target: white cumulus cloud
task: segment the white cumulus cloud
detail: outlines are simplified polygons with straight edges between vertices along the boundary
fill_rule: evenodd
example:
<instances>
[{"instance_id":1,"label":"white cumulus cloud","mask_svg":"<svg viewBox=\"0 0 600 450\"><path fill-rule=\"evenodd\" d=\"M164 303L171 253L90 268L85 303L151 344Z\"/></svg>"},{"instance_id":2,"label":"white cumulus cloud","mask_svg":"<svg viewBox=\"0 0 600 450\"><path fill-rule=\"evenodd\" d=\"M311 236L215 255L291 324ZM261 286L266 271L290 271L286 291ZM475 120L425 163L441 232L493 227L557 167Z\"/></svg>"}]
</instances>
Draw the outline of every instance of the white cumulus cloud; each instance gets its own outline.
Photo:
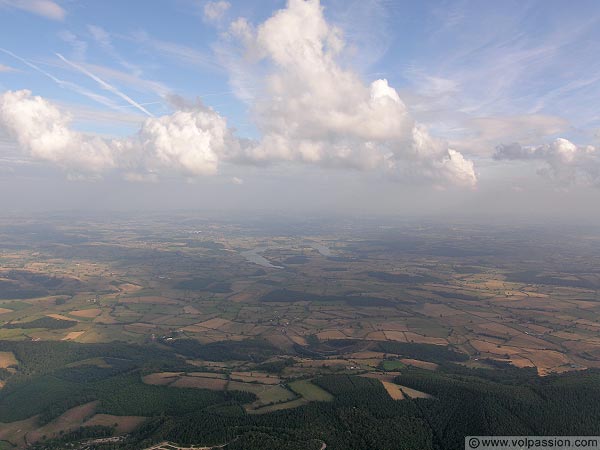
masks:
<instances>
[{"instance_id":1,"label":"white cumulus cloud","mask_svg":"<svg viewBox=\"0 0 600 450\"><path fill-rule=\"evenodd\" d=\"M498 146L493 157L498 160L514 160L537 161L545 163L538 173L564 185L577 184L588 184L600 186L600 151L597 147L589 145L585 146L578 146L565 138L558 138L551 143L537 146L522 146L518 143Z\"/></svg>"},{"instance_id":2,"label":"white cumulus cloud","mask_svg":"<svg viewBox=\"0 0 600 450\"><path fill-rule=\"evenodd\" d=\"M232 23L229 35L238 37L246 52L246 59L256 63L269 65L263 92L253 100L252 107L255 122L263 134L258 145L247 147L243 157L247 160L260 162L293 161L335 167L348 167L358 169L381 169L416 180L424 178L436 184L476 185L476 177L473 164L456 151L448 148L445 143L430 136L424 128L415 122L395 89L383 78L367 84L353 71L344 68L337 62L345 46L341 30L327 23L323 14L323 8L318 0L290 0L286 7L255 28L240 18Z\"/></svg>"},{"instance_id":3,"label":"white cumulus cloud","mask_svg":"<svg viewBox=\"0 0 600 450\"><path fill-rule=\"evenodd\" d=\"M144 157L148 166L163 166L170 167L191 175L214 175L217 171L220 157L225 154L229 138L226 120L210 110L194 110L192 111L178 111L171 115L158 118L152 118L145 121L139 133Z\"/></svg>"},{"instance_id":4,"label":"white cumulus cloud","mask_svg":"<svg viewBox=\"0 0 600 450\"><path fill-rule=\"evenodd\" d=\"M188 176L202 176L216 173L221 159L227 156L229 150L237 151L239 144L229 131L225 120L215 112L199 105L170 115L145 120L136 135L117 139L107 139L75 131L71 128L71 117L60 110L50 102L25 90L17 91L8 91L0 95L0 127L17 141L21 149L34 159L51 162L69 170L90 173L100 173L110 169L126 171L125 178L134 181L154 179L157 172L178 172Z\"/></svg>"},{"instance_id":5,"label":"white cumulus cloud","mask_svg":"<svg viewBox=\"0 0 600 450\"><path fill-rule=\"evenodd\" d=\"M49 102L39 97L33 97L29 91L8 91L0 96L0 126L16 139L22 149L33 158L52 162L71 169L89 169L93 171L101 171L115 166L115 153L109 142L98 137L85 135L74 131L70 128L70 118Z\"/></svg>"}]
</instances>

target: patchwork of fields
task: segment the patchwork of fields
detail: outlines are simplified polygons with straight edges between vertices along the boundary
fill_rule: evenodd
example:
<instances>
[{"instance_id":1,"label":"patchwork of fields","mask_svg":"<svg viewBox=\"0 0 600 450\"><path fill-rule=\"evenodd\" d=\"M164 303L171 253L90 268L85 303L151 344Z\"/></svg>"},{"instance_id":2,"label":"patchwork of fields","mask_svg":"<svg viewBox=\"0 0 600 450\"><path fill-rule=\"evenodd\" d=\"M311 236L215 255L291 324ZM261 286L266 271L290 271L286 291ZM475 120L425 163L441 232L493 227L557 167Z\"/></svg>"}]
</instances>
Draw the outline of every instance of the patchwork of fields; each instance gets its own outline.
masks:
<instances>
[{"instance_id":1,"label":"patchwork of fields","mask_svg":"<svg viewBox=\"0 0 600 450\"><path fill-rule=\"evenodd\" d=\"M377 384L390 400L436 399L435 393L399 382L404 373L434 373L447 371L449 365L475 370L518 368L542 376L600 368L600 253L599 240L587 230L560 242L551 231L516 230L510 237L485 228L473 229L399 226L382 229L368 225L316 230L310 227L293 233L274 226L270 236L236 223L151 218L146 222L60 222L45 224L26 222L17 230L0 222L0 440L19 447L56 438L83 428L113 436L129 435L161 411L150 401L136 406L120 404L129 389L172 404L172 413L179 408L216 408L224 414L262 416L334 401L335 394L319 381L324 376L356 376ZM77 348L82 357L64 359L64 366L22 360L23 343L58 346L49 353ZM50 393L36 407L9 409L7 404L43 391L75 396L53 408ZM198 399L181 404L181 392L194 392ZM123 397L107 395L108 385L122 389ZM146 362L139 355L149 350L152 355Z\"/></svg>"}]
</instances>

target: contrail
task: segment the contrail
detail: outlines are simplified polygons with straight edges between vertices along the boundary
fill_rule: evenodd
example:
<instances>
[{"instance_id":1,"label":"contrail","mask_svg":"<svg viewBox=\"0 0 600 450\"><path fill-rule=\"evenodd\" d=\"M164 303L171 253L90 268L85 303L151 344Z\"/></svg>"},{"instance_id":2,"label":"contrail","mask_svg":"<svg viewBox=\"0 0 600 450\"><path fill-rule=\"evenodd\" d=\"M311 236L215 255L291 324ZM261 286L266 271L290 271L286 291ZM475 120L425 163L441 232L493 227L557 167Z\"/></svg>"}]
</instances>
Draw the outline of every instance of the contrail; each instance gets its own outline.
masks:
<instances>
[{"instance_id":1,"label":"contrail","mask_svg":"<svg viewBox=\"0 0 600 450\"><path fill-rule=\"evenodd\" d=\"M55 77L51 74L45 71L34 64L17 55L10 51L0 47L0 51L1 51L9 55L18 60L29 67L43 74L51 79L55 82L60 85L65 85L64 81L59 79Z\"/></svg>"},{"instance_id":2,"label":"contrail","mask_svg":"<svg viewBox=\"0 0 600 450\"><path fill-rule=\"evenodd\" d=\"M149 102L141 103L138 105L144 106L151 105L155 105L162 104L164 103L160 101L157 101L153 102ZM137 106L131 105L118 105L118 108L124 108L135 107Z\"/></svg>"},{"instance_id":3,"label":"contrail","mask_svg":"<svg viewBox=\"0 0 600 450\"><path fill-rule=\"evenodd\" d=\"M89 98L103 105L115 110L119 108L109 99L101 95L92 92L74 83L59 79L50 73L42 69L38 66L8 50L0 47L0 51L1 51L16 59L25 65L49 78L60 86L69 89Z\"/></svg>"},{"instance_id":4,"label":"contrail","mask_svg":"<svg viewBox=\"0 0 600 450\"><path fill-rule=\"evenodd\" d=\"M103 80L86 69L72 62L67 59L62 55L60 53L56 53L57 56L66 63L82 73L86 75L95 81L101 86L105 89L111 92L120 97L128 103L146 114L150 117L154 117L154 115L148 111L148 110L125 94L120 91L116 88Z\"/></svg>"}]
</instances>

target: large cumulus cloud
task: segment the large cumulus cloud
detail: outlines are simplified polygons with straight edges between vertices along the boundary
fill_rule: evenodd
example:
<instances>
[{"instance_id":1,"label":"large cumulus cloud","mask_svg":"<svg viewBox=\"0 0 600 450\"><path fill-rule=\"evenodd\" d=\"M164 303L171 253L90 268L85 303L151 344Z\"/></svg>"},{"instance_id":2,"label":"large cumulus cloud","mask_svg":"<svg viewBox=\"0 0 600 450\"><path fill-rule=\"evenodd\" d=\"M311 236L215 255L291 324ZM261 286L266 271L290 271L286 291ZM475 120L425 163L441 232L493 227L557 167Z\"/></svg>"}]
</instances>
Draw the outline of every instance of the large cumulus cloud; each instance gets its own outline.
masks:
<instances>
[{"instance_id":1,"label":"large cumulus cloud","mask_svg":"<svg viewBox=\"0 0 600 450\"><path fill-rule=\"evenodd\" d=\"M120 169L126 171L129 179L143 179L141 174L174 171L190 176L212 175L217 172L220 158L229 149L235 149L237 145L228 128L225 119L210 109L199 106L186 110L182 110L163 117L146 119L136 135L118 139L108 139L75 131L71 126L71 117L60 110L50 102L26 90L8 91L0 95L0 127L17 141L21 149L34 159L52 162L70 171L98 174L111 169Z\"/></svg>"},{"instance_id":2,"label":"large cumulus cloud","mask_svg":"<svg viewBox=\"0 0 600 450\"><path fill-rule=\"evenodd\" d=\"M23 90L19 91L7 91L0 96L0 126L10 135L15 138L22 150L28 153L31 157L52 162L68 168L90 168L94 171L102 171L116 166L115 158L118 152L118 146L113 146L111 142L97 137L86 135L73 131L70 127L71 118L62 112L53 104L38 96L32 96L30 91Z\"/></svg>"},{"instance_id":3,"label":"large cumulus cloud","mask_svg":"<svg viewBox=\"0 0 600 450\"><path fill-rule=\"evenodd\" d=\"M333 167L350 167L358 169L382 169L396 176L409 176L414 180L424 178L437 184L451 183L470 186L477 182L472 162L467 160L458 152L448 148L445 143L430 136L423 126L416 124L395 89L383 78L367 84L353 71L344 68L337 62L344 47L342 31L326 22L319 0L290 0L286 8L279 11L255 29L243 19L239 19L230 26L230 35L237 37L246 49L246 58L268 66L264 90L253 102L254 119L264 136L256 146L248 147L245 156L251 160L266 161L296 161Z\"/></svg>"},{"instance_id":4,"label":"large cumulus cloud","mask_svg":"<svg viewBox=\"0 0 600 450\"><path fill-rule=\"evenodd\" d=\"M141 145L146 166L158 170L162 167L169 167L192 176L201 175L212 175L216 174L221 159L236 148L237 144L227 127L226 120L211 109L197 109L178 111L171 115L145 120L138 135Z\"/></svg>"}]
</instances>

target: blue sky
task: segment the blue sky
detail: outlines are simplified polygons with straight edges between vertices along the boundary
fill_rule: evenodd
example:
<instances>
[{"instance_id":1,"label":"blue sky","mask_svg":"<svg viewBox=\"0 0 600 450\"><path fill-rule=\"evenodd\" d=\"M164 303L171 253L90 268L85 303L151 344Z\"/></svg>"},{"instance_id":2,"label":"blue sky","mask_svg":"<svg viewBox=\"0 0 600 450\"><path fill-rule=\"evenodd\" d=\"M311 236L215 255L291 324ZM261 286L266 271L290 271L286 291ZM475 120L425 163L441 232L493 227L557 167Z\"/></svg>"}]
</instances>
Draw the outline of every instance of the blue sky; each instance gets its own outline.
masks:
<instances>
[{"instance_id":1,"label":"blue sky","mask_svg":"<svg viewBox=\"0 0 600 450\"><path fill-rule=\"evenodd\" d=\"M26 96L4 98L4 115L0 120L0 153L6 185L26 184L31 177L64 177L71 180L93 180L97 191L110 179L159 182L179 178L184 182L206 183L206 177L245 186L296 177L344 177L345 183L371 183L382 178L400 193L431 189L469 198L491 190L571 192L594 192L600 180L599 132L600 66L600 4L596 1L449 1L343 0L275 1L134 0L130 1L52 0L0 0L0 93L32 92ZM47 127L57 119L52 108L59 110L70 139L60 147ZM36 95L45 103L33 112ZM36 138L31 120L41 127Z\"/></svg>"}]
</instances>

